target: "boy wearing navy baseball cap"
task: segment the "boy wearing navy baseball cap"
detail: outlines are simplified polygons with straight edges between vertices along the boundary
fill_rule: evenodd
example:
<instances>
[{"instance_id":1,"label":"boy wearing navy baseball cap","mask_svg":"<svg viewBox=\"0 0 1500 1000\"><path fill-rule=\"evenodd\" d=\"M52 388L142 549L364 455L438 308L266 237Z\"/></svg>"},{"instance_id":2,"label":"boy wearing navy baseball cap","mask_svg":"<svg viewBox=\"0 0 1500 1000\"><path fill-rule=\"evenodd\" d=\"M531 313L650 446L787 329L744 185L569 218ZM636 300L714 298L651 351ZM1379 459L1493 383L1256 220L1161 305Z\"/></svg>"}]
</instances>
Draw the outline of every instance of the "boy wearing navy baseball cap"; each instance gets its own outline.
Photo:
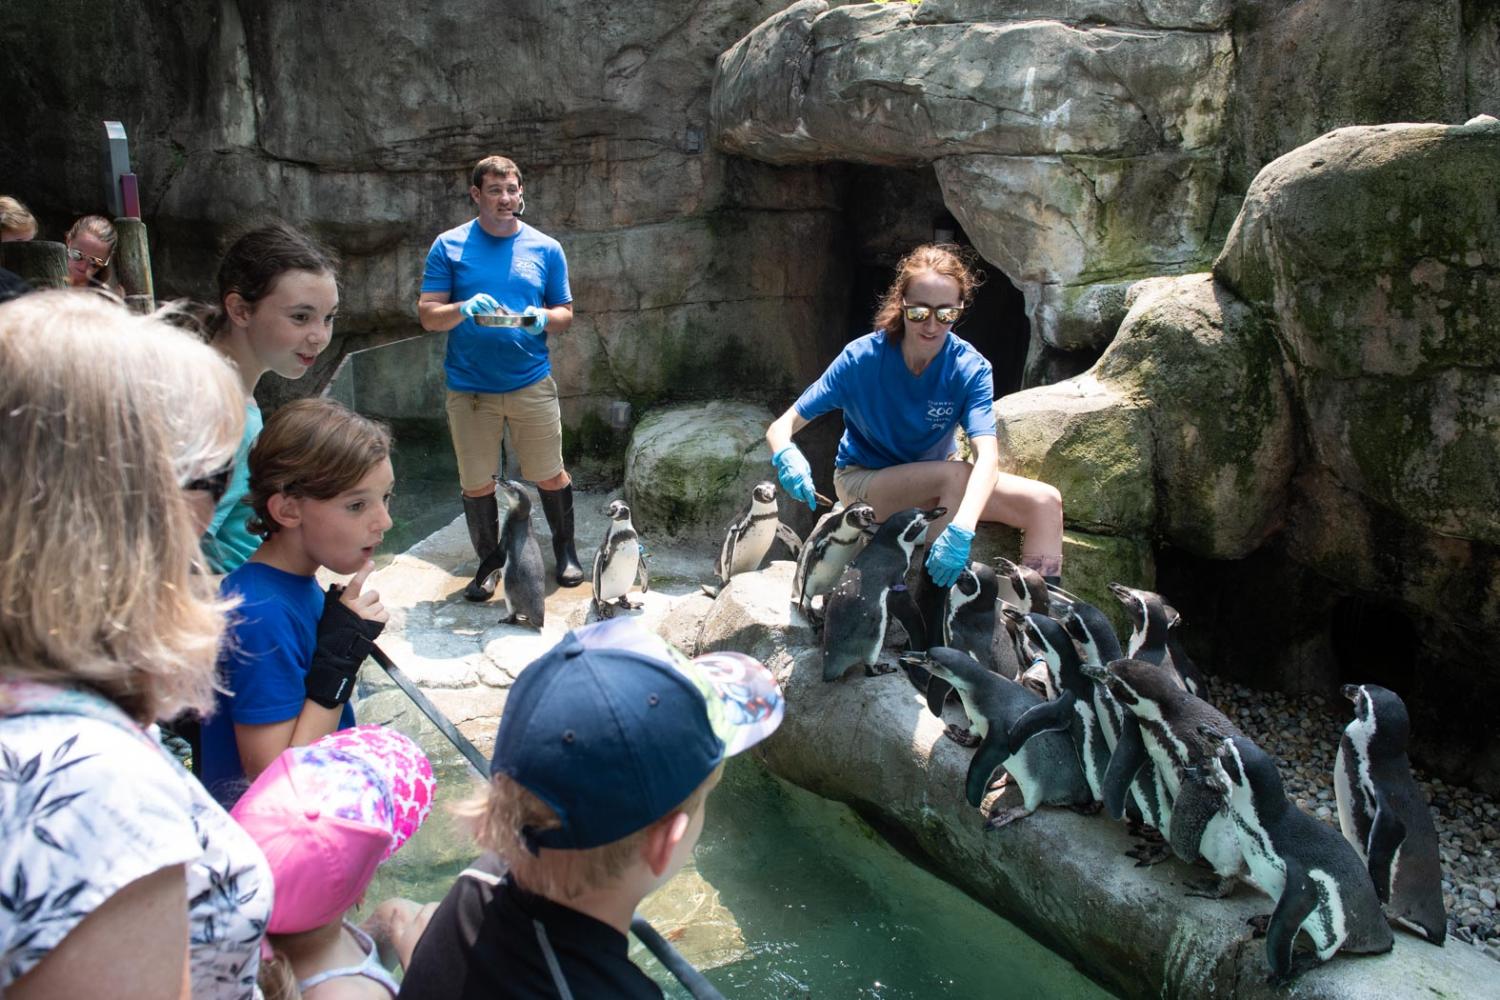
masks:
<instances>
[{"instance_id":1,"label":"boy wearing navy baseball cap","mask_svg":"<svg viewBox=\"0 0 1500 1000\"><path fill-rule=\"evenodd\" d=\"M725 759L770 735L785 713L781 692L766 667L742 653L720 652L689 659L660 638L623 617L577 629L524 669L511 690L497 735L489 787L464 809L480 846L489 852L458 877L416 946L400 995L413 998L662 997L660 989L628 959L626 932L639 901L674 875L689 858L703 827L706 796L719 779Z\"/></svg>"}]
</instances>

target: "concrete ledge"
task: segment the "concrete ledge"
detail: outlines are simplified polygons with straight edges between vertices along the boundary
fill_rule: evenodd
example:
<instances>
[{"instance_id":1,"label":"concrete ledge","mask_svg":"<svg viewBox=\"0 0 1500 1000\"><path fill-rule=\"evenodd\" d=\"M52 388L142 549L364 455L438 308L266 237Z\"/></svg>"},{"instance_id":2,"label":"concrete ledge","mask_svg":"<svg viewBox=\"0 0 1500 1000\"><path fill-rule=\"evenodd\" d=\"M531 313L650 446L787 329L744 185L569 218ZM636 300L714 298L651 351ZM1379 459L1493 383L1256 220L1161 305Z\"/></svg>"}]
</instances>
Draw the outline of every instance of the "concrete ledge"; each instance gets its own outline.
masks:
<instances>
[{"instance_id":1,"label":"concrete ledge","mask_svg":"<svg viewBox=\"0 0 1500 1000\"><path fill-rule=\"evenodd\" d=\"M1184 896L1189 884L1208 874L1174 861L1139 869L1122 853L1131 845L1122 823L1046 808L1000 831L985 833L980 816L962 797L971 752L949 741L902 674L867 679L853 671L840 683L824 684L816 636L789 604L792 563L778 561L764 571L735 577L704 617L699 649L738 649L762 659L778 674L788 700L787 719L759 751L775 773L820 795L849 803L874 822L896 831L929 857L943 876L1061 952L1107 987L1131 997L1290 997L1387 1000L1398 997L1465 998L1495 995L1496 964L1477 950L1456 941L1441 950L1399 931L1394 951L1382 957L1341 956L1303 975L1286 991L1267 987L1264 941L1251 938L1245 920L1272 909L1273 901L1246 886L1224 901Z\"/></svg>"}]
</instances>

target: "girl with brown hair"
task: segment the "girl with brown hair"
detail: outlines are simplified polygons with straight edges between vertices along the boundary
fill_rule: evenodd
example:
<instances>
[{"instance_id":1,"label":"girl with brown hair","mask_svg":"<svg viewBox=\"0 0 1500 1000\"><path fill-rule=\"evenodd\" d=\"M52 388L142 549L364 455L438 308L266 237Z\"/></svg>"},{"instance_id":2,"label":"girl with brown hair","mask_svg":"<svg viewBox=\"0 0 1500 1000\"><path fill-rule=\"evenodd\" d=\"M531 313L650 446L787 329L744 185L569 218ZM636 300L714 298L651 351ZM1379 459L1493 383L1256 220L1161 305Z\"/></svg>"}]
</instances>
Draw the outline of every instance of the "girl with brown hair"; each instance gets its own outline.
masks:
<instances>
[{"instance_id":1,"label":"girl with brown hair","mask_svg":"<svg viewBox=\"0 0 1500 1000\"><path fill-rule=\"evenodd\" d=\"M202 727L203 782L227 805L287 747L302 746L356 723L348 702L358 670L388 616L375 590L367 588L374 552L391 522L388 507L394 479L388 429L328 399L310 399L285 404L270 417L249 455L249 500L254 512L249 527L265 539L250 560L222 580L222 592L241 601L220 666L227 693L219 693L216 713ZM338 575L354 574L348 584L323 590L315 575L323 567Z\"/></svg>"}]
</instances>

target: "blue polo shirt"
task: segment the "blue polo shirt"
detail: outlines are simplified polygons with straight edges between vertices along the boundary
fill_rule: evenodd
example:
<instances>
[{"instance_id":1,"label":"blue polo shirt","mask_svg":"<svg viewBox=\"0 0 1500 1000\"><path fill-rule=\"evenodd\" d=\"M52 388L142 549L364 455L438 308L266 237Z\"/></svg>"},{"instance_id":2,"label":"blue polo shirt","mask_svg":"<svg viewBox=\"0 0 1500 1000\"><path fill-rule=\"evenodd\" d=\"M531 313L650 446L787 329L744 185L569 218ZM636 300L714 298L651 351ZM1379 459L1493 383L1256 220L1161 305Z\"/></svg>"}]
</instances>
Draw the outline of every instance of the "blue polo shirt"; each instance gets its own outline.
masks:
<instances>
[{"instance_id":1,"label":"blue polo shirt","mask_svg":"<svg viewBox=\"0 0 1500 1000\"><path fill-rule=\"evenodd\" d=\"M219 660L220 681L231 693L217 692L214 714L203 723L201 734L201 781L222 803L232 803L244 789L246 777L240 760L234 729L235 723L253 725L283 722L299 715L306 699L305 680L316 644L316 628L323 609L324 594L315 577L289 573L262 563L246 562L222 580L221 593L238 595L242 602L234 612ZM347 703L340 718L339 729L355 726L353 710Z\"/></svg>"},{"instance_id":2,"label":"blue polo shirt","mask_svg":"<svg viewBox=\"0 0 1500 1000\"><path fill-rule=\"evenodd\" d=\"M516 235L497 238L484 231L476 219L441 234L429 250L420 292L448 293L450 302L461 302L481 293L488 293L510 312L521 313L527 306L552 307L572 302L566 259L559 242L522 222ZM551 374L546 337L535 335L523 327L505 328L482 327L467 317L448 333L445 369L447 388L456 392L505 393L527 387Z\"/></svg>"},{"instance_id":3,"label":"blue polo shirt","mask_svg":"<svg viewBox=\"0 0 1500 1000\"><path fill-rule=\"evenodd\" d=\"M845 427L835 462L836 467L856 466L873 469L946 458L956 449L954 429L961 424L970 437L995 436L992 366L972 345L950 332L938 354L920 375L913 375L905 364L899 344L888 340L885 331L876 331L849 343L818 380L808 387L795 403L796 412L809 421L834 409L842 409Z\"/></svg>"}]
</instances>

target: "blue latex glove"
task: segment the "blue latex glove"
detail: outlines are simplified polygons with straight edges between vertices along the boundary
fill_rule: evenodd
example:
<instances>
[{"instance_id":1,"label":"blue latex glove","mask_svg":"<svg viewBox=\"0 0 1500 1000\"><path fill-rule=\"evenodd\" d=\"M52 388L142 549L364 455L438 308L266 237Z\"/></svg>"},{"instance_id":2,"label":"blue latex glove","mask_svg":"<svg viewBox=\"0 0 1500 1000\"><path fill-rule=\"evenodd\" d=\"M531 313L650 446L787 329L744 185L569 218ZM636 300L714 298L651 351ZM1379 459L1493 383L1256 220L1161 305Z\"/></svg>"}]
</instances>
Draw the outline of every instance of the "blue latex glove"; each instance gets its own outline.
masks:
<instances>
[{"instance_id":1,"label":"blue latex glove","mask_svg":"<svg viewBox=\"0 0 1500 1000\"><path fill-rule=\"evenodd\" d=\"M795 445L789 444L773 455L773 463L777 470L780 482L789 495L795 499L807 503L811 511L816 509L815 489L809 464L805 457Z\"/></svg>"},{"instance_id":2,"label":"blue latex glove","mask_svg":"<svg viewBox=\"0 0 1500 1000\"><path fill-rule=\"evenodd\" d=\"M971 543L975 532L950 523L944 530L935 543L930 546L925 566L934 583L941 587L951 586L968 563Z\"/></svg>"},{"instance_id":3,"label":"blue latex glove","mask_svg":"<svg viewBox=\"0 0 1500 1000\"><path fill-rule=\"evenodd\" d=\"M460 304L460 312L466 317L471 318L477 314L488 314L500 312L500 305L496 299L486 293L480 293Z\"/></svg>"},{"instance_id":4,"label":"blue latex glove","mask_svg":"<svg viewBox=\"0 0 1500 1000\"><path fill-rule=\"evenodd\" d=\"M534 317L534 325L522 328L535 335L541 335L546 327L549 317L548 312L544 309L533 306L527 306L522 313L523 317Z\"/></svg>"}]
</instances>

